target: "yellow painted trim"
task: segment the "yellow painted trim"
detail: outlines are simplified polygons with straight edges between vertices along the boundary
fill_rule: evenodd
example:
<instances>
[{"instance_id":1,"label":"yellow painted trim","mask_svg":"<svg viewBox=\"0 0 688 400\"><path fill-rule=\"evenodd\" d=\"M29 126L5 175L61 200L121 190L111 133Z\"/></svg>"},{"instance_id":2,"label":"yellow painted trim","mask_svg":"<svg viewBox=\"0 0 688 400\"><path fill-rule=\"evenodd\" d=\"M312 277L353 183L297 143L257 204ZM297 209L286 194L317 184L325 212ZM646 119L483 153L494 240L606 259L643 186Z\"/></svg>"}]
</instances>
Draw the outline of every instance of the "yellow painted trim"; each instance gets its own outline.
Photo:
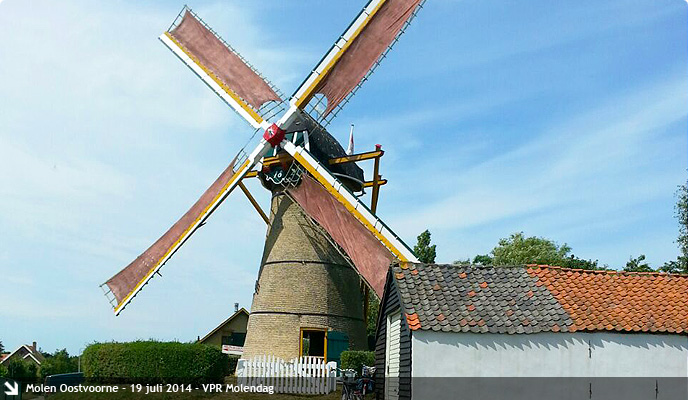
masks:
<instances>
[{"instance_id":1,"label":"yellow painted trim","mask_svg":"<svg viewBox=\"0 0 688 400\"><path fill-rule=\"evenodd\" d=\"M351 162L355 162L377 158L385 154L382 150L377 150L375 151L367 152L341 157L331 159L327 162L331 165L347 163Z\"/></svg>"},{"instance_id":2,"label":"yellow painted trim","mask_svg":"<svg viewBox=\"0 0 688 400\"><path fill-rule=\"evenodd\" d=\"M405 262L409 261L391 242L377 231L363 216L359 211L349 204L337 190L325 179L323 175L310 165L304 157L300 153L296 152L293 157L310 172L325 188L332 195L343 205L372 233L401 261Z\"/></svg>"},{"instance_id":3,"label":"yellow painted trim","mask_svg":"<svg viewBox=\"0 0 688 400\"><path fill-rule=\"evenodd\" d=\"M264 166L268 166L285 163L293 161L293 158L287 153L281 153L276 156L266 157L263 159L262 164Z\"/></svg>"},{"instance_id":4,"label":"yellow painted trim","mask_svg":"<svg viewBox=\"0 0 688 400\"><path fill-rule=\"evenodd\" d=\"M124 304L128 301L132 294L136 292L144 282L146 282L160 264L160 262L168 256L172 250L174 248L179 244L181 240L185 238L189 232L192 226L196 225L212 206L218 201L221 196L240 174L238 173L247 167L250 161L247 159L228 182L222 188L209 204L190 225L186 229L178 239L154 265L142 280L140 280L137 284L117 306L114 311L116 311Z\"/></svg>"},{"instance_id":5,"label":"yellow painted trim","mask_svg":"<svg viewBox=\"0 0 688 400\"><path fill-rule=\"evenodd\" d=\"M379 187L380 186L387 184L389 182L385 179L381 179L377 181L368 181L364 182L363 186L364 188L373 187L376 183Z\"/></svg>"},{"instance_id":6,"label":"yellow painted trim","mask_svg":"<svg viewBox=\"0 0 688 400\"><path fill-rule=\"evenodd\" d=\"M230 88L223 82L211 71L207 68L179 42L168 32L163 33L172 41L198 66L230 96L239 104L241 108L247 112L257 123L259 125L263 122L263 118L258 113Z\"/></svg>"},{"instance_id":7,"label":"yellow painted trim","mask_svg":"<svg viewBox=\"0 0 688 400\"><path fill-rule=\"evenodd\" d=\"M315 331L324 332L324 360L327 364L327 359L328 337L328 328L316 328L300 327L299 346L299 358L303 356L303 335L304 331Z\"/></svg>"},{"instance_id":8,"label":"yellow painted trim","mask_svg":"<svg viewBox=\"0 0 688 400\"><path fill-rule=\"evenodd\" d=\"M303 356L303 334L304 328L300 328L299 341L299 349L298 356L299 358Z\"/></svg>"},{"instance_id":9,"label":"yellow painted trim","mask_svg":"<svg viewBox=\"0 0 688 400\"><path fill-rule=\"evenodd\" d=\"M346 43L337 53L313 82L299 99L294 104L299 108L303 108L310 100L315 93L312 93L317 86L330 72L355 39L357 38L360 33L367 25L372 18L386 1L387 0L382 0L368 16L352 35Z\"/></svg>"}]
</instances>

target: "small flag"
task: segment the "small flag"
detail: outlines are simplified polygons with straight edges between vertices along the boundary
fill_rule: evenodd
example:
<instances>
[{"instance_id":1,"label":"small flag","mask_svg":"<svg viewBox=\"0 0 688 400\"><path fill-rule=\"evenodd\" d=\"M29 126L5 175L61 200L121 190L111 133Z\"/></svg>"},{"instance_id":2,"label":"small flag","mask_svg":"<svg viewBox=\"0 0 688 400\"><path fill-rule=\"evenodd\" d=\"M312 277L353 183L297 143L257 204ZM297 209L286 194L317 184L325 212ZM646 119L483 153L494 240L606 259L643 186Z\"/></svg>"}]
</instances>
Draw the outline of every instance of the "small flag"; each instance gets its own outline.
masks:
<instances>
[{"instance_id":1,"label":"small flag","mask_svg":"<svg viewBox=\"0 0 688 400\"><path fill-rule=\"evenodd\" d=\"M353 139L354 124L351 124L350 134L348 146L346 153L348 155L353 155L354 151L354 137Z\"/></svg>"}]
</instances>

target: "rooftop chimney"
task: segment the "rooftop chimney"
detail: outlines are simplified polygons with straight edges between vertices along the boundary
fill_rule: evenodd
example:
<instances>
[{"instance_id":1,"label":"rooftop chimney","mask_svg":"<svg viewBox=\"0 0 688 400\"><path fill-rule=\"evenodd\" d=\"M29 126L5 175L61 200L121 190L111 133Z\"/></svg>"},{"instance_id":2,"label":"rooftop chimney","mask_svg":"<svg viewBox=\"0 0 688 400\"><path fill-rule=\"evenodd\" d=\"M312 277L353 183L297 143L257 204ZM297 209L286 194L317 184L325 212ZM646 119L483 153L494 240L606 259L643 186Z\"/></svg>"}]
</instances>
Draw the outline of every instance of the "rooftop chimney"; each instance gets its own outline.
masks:
<instances>
[{"instance_id":1,"label":"rooftop chimney","mask_svg":"<svg viewBox=\"0 0 688 400\"><path fill-rule=\"evenodd\" d=\"M234 311L237 312L239 311L239 303L234 303Z\"/></svg>"},{"instance_id":2,"label":"rooftop chimney","mask_svg":"<svg viewBox=\"0 0 688 400\"><path fill-rule=\"evenodd\" d=\"M37 345L36 341L33 341L32 347L34 352L37 352Z\"/></svg>"}]
</instances>

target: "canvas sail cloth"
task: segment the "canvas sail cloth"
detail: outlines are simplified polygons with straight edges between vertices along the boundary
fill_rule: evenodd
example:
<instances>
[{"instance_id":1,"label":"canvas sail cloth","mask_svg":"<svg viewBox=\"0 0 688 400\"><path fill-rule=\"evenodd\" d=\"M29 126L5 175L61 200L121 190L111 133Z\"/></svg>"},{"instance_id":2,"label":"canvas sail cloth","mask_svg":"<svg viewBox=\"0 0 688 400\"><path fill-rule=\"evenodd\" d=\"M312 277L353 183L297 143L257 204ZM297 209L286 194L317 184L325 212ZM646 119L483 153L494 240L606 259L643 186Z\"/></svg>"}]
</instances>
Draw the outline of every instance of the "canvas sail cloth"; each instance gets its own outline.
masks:
<instances>
[{"instance_id":1,"label":"canvas sail cloth","mask_svg":"<svg viewBox=\"0 0 688 400\"><path fill-rule=\"evenodd\" d=\"M350 44L327 74L317 85L314 92L324 95L327 99L327 107L322 116L328 115L361 81L379 58L392 43L422 0L386 0L375 13Z\"/></svg>"},{"instance_id":2,"label":"canvas sail cloth","mask_svg":"<svg viewBox=\"0 0 688 400\"><path fill-rule=\"evenodd\" d=\"M395 256L369 231L347 209L310 175L304 174L301 183L295 188L288 189L290 195L294 198L304 211L326 230L331 237L349 256L359 274L377 294L382 299L387 271Z\"/></svg>"},{"instance_id":3,"label":"canvas sail cloth","mask_svg":"<svg viewBox=\"0 0 688 400\"><path fill-rule=\"evenodd\" d=\"M172 252L176 245L189 237L188 233L196 222L207 216L212 209L221 199L222 192L230 183L235 175L234 168L234 159L230 164L200 198L174 225L143 253L126 267L107 281L106 284L118 302L116 309L142 285L145 284L165 257Z\"/></svg>"},{"instance_id":4,"label":"canvas sail cloth","mask_svg":"<svg viewBox=\"0 0 688 400\"><path fill-rule=\"evenodd\" d=\"M169 33L197 63L210 72L228 87L235 94L254 109L258 110L265 103L269 101L281 101L281 99L267 83L233 51L229 48L212 32L207 28L187 10L179 24Z\"/></svg>"}]
</instances>

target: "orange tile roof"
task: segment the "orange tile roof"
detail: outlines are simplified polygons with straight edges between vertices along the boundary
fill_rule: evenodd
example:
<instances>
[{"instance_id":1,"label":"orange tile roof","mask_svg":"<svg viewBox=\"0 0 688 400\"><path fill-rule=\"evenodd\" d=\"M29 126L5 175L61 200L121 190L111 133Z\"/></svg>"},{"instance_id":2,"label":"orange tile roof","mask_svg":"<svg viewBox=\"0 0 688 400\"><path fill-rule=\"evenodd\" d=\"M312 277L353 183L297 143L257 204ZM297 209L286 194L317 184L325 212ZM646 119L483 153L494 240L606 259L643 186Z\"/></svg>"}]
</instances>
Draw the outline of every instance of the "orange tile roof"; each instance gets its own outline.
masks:
<instances>
[{"instance_id":1,"label":"orange tile roof","mask_svg":"<svg viewBox=\"0 0 688 400\"><path fill-rule=\"evenodd\" d=\"M574 322L568 329L573 331L611 330L609 331L688 333L688 276L662 273L642 273L580 270L548 266L528 265L527 273L537 280L536 284L545 286L563 307Z\"/></svg>"},{"instance_id":2,"label":"orange tile roof","mask_svg":"<svg viewBox=\"0 0 688 400\"><path fill-rule=\"evenodd\" d=\"M407 322L408 325L411 330L416 330L420 328L420 324L418 319L418 315L414 313L415 314L406 314Z\"/></svg>"},{"instance_id":3,"label":"orange tile roof","mask_svg":"<svg viewBox=\"0 0 688 400\"><path fill-rule=\"evenodd\" d=\"M391 267L408 326L412 330L427 330L461 332L523 334L547 332L602 331L667 333L688 335L688 275L578 270L550 266L504 267L407 263L404 270L397 263Z\"/></svg>"}]
</instances>

